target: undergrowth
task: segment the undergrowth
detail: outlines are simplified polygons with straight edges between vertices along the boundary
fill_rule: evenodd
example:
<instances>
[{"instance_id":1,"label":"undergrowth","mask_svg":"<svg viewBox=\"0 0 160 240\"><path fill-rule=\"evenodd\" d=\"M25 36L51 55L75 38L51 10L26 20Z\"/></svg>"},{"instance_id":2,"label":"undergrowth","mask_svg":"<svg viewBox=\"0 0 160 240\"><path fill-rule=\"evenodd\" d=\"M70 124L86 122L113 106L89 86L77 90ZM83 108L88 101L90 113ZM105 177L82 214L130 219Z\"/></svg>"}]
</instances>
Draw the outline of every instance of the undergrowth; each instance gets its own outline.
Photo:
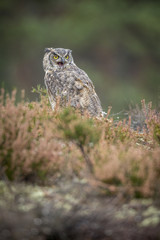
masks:
<instances>
[{"instance_id":1,"label":"undergrowth","mask_svg":"<svg viewBox=\"0 0 160 240\"><path fill-rule=\"evenodd\" d=\"M76 176L80 178L86 177L92 175L114 193L122 192L124 196L139 197L158 197L160 194L159 184L160 178L160 114L152 109L151 103L146 104L143 99L141 109L139 109L139 114L143 119L143 126L141 130L132 127L133 110L130 119L116 122L112 118L94 119L90 119L87 115L83 116L76 110L69 108L62 109L57 105L54 112L52 111L45 91L39 87L32 91L40 94L40 102L25 102L23 95L21 102L16 104L16 89L12 92L11 96L5 93L4 89L1 89L0 102L0 173L1 179L7 179L11 181L26 181L47 184L62 177L72 177Z\"/></svg>"}]
</instances>

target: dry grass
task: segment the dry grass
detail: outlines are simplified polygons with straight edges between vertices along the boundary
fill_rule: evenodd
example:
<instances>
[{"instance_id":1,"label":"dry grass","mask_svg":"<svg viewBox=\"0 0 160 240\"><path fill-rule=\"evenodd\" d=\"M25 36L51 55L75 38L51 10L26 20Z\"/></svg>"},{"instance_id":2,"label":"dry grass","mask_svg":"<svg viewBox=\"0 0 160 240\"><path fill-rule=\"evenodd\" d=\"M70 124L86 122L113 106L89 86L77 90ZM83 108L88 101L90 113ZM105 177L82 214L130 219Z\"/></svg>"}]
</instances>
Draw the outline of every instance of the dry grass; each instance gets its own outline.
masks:
<instances>
[{"instance_id":1,"label":"dry grass","mask_svg":"<svg viewBox=\"0 0 160 240\"><path fill-rule=\"evenodd\" d=\"M16 91L13 91L11 96L5 94L4 89L1 90L0 103L0 169L2 178L19 181L28 181L47 184L58 177L72 177L76 175L81 178L89 172L109 189L114 189L114 193L121 192L124 196L145 197L156 197L160 195L158 183L160 179L160 114L151 108L151 104L147 105L142 100L142 108L138 114L143 118L143 132L132 128L133 110L128 121L120 121L115 123L113 119L90 119L86 116L82 116L74 110L69 108L61 109L57 106L54 112L51 110L48 99L40 87L37 91L40 95L40 102L25 102L23 95L20 103L16 104Z\"/></svg>"}]
</instances>

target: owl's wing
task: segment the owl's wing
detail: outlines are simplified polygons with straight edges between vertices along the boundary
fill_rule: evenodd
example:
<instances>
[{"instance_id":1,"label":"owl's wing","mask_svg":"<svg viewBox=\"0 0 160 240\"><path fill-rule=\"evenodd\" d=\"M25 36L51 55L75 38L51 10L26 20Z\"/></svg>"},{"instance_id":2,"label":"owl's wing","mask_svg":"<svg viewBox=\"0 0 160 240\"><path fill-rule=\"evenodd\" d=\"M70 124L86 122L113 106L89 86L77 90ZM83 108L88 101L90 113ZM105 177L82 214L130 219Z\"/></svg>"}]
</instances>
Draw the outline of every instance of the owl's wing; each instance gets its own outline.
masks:
<instances>
[{"instance_id":1,"label":"owl's wing","mask_svg":"<svg viewBox=\"0 0 160 240\"><path fill-rule=\"evenodd\" d=\"M56 100L55 87L54 85L56 85L56 76L52 73L54 72L47 71L45 75L44 80L48 94L49 99L52 109L54 110L56 104Z\"/></svg>"},{"instance_id":2,"label":"owl's wing","mask_svg":"<svg viewBox=\"0 0 160 240\"><path fill-rule=\"evenodd\" d=\"M86 72L81 69L77 67L78 69L78 71L75 71L75 77L76 79L80 79L83 84L89 87L94 88L94 86L91 80L86 73Z\"/></svg>"},{"instance_id":3,"label":"owl's wing","mask_svg":"<svg viewBox=\"0 0 160 240\"><path fill-rule=\"evenodd\" d=\"M101 116L102 114L102 109L100 101L98 95L96 94L94 86L92 82L86 73L82 70L80 71L82 72L75 72L75 86L77 89L77 94L79 98L79 103L82 109L87 111L93 116Z\"/></svg>"}]
</instances>

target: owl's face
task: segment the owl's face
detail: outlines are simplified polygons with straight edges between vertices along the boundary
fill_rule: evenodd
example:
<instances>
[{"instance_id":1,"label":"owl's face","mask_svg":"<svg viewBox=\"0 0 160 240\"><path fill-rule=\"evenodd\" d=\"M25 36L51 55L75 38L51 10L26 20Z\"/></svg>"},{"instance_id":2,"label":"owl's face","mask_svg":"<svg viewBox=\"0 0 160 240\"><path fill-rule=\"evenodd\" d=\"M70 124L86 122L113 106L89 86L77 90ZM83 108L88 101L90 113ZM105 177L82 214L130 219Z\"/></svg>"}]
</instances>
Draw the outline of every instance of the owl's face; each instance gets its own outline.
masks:
<instances>
[{"instance_id":1,"label":"owl's face","mask_svg":"<svg viewBox=\"0 0 160 240\"><path fill-rule=\"evenodd\" d=\"M53 71L60 70L66 68L71 64L74 64L73 59L71 52L73 52L69 49L57 48L46 48L45 51L45 53L43 61L43 67L45 71L48 70L55 70Z\"/></svg>"}]
</instances>

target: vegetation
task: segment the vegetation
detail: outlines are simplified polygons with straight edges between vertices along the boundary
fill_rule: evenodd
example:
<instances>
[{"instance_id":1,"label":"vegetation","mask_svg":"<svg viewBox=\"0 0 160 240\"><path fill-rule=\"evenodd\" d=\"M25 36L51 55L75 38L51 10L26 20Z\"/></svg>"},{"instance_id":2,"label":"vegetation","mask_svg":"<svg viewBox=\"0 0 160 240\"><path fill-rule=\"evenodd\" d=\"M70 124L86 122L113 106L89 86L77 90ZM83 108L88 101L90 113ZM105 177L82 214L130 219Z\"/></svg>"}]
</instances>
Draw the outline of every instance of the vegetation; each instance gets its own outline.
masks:
<instances>
[{"instance_id":1,"label":"vegetation","mask_svg":"<svg viewBox=\"0 0 160 240\"><path fill-rule=\"evenodd\" d=\"M51 110L44 90L39 87L32 91L40 93L41 102L25 102L23 98L19 103L15 104L16 96L16 90L13 91L11 97L7 93L6 98L3 88L1 91L0 110L0 127L1 125L0 144L1 174L3 180L5 175L10 181L26 181L49 184L50 179L54 180L58 177L72 177L77 176L81 179L84 174L91 174L98 181L106 185L106 189L112 194L118 194L123 192L124 196L133 197L157 197L160 195L158 182L160 179L160 138L160 118L159 113L152 109L150 104L146 105L144 101L143 102L141 111L145 117L145 124L142 132L132 128L132 119L115 122L113 118L91 119L87 116L82 116L72 108L61 109L57 104L55 112Z\"/></svg>"}]
</instances>

